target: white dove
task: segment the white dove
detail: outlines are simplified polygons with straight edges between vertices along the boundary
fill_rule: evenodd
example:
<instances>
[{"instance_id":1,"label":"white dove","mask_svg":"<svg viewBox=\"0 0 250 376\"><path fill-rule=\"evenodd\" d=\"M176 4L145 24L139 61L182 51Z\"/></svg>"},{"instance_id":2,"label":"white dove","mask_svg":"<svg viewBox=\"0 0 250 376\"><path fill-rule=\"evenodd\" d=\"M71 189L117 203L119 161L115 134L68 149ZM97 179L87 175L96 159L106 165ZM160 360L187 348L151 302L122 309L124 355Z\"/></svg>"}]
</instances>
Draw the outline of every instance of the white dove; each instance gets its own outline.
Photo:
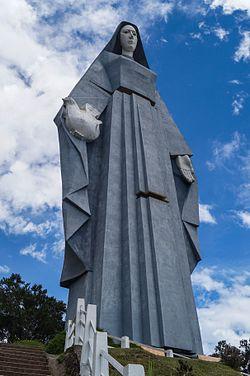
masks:
<instances>
[{"instance_id":1,"label":"white dove","mask_svg":"<svg viewBox=\"0 0 250 376\"><path fill-rule=\"evenodd\" d=\"M100 133L100 126L102 122L96 118L101 114L93 107L87 103L81 109L78 105L75 100L71 97L63 98L63 111L62 115L65 120L65 124L67 128L70 132L72 134L76 137L84 140L88 142L93 141L99 137Z\"/></svg>"}]
</instances>

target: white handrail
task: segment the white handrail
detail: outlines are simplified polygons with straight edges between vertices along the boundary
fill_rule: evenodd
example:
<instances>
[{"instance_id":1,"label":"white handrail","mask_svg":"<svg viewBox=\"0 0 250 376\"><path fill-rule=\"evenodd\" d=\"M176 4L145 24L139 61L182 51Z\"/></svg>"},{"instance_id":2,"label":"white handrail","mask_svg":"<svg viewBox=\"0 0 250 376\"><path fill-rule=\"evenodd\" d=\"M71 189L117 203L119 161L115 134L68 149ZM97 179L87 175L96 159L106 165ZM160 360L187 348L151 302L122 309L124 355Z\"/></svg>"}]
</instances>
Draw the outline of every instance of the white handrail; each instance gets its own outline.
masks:
<instances>
[{"instance_id":1,"label":"white handrail","mask_svg":"<svg viewBox=\"0 0 250 376\"><path fill-rule=\"evenodd\" d=\"M66 329L65 350L73 345L82 345L82 348L80 364L80 376L109 376L109 363L123 376L145 376L144 366L135 364L130 364L124 367L114 358L108 353L107 332L98 332L96 328L96 320L97 314L95 305L88 304L87 309L85 307L85 303L84 299L78 299L77 303L76 316L74 320L68 320ZM125 336L121 338L116 337L121 343L121 348L129 348L129 338Z\"/></svg>"},{"instance_id":2,"label":"white handrail","mask_svg":"<svg viewBox=\"0 0 250 376\"><path fill-rule=\"evenodd\" d=\"M66 329L66 333L65 344L64 351L65 351L74 344L75 336L75 324L72 320L68 320Z\"/></svg>"},{"instance_id":3,"label":"white handrail","mask_svg":"<svg viewBox=\"0 0 250 376\"><path fill-rule=\"evenodd\" d=\"M124 367L114 358L109 354L102 350L101 353L101 355L116 369L122 376L124 372Z\"/></svg>"},{"instance_id":4,"label":"white handrail","mask_svg":"<svg viewBox=\"0 0 250 376\"><path fill-rule=\"evenodd\" d=\"M173 352L173 354L176 358L177 357L185 359L190 360L190 357L184 356L184 355Z\"/></svg>"},{"instance_id":5,"label":"white handrail","mask_svg":"<svg viewBox=\"0 0 250 376\"><path fill-rule=\"evenodd\" d=\"M107 359L104 358L106 357L101 356L102 351L108 353L107 334L106 332L96 332L95 335L95 346L94 350L93 367L93 376L109 376L109 365Z\"/></svg>"},{"instance_id":6,"label":"white handrail","mask_svg":"<svg viewBox=\"0 0 250 376\"><path fill-rule=\"evenodd\" d=\"M86 317L85 304L85 300L79 298L77 301L76 317L75 328L75 345L82 345L84 340L85 326Z\"/></svg>"}]
</instances>

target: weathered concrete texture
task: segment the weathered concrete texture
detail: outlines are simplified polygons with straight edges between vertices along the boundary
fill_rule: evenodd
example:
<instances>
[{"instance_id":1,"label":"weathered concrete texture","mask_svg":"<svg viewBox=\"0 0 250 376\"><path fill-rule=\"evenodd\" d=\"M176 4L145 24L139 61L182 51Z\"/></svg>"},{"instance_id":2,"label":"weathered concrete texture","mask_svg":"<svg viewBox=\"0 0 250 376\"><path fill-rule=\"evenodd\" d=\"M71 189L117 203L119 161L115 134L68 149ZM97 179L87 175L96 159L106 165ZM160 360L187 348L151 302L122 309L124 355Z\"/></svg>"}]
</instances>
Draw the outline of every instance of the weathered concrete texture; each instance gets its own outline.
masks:
<instances>
[{"instance_id":1,"label":"weathered concrete texture","mask_svg":"<svg viewBox=\"0 0 250 376\"><path fill-rule=\"evenodd\" d=\"M60 148L63 188L63 209L66 240L65 260L61 284L69 288L68 319L74 315L77 298L84 297L88 303L98 304L98 326L117 336L127 335L132 339L142 343L202 354L200 334L190 277L192 271L200 258L197 234L198 216L197 186L196 181L190 185L184 182L176 166L175 159L177 155L193 155L170 116L155 87L155 73L137 62L109 51L102 52L70 94L80 106L85 103L89 103L100 111L103 124L99 139L89 144L76 139L68 133L60 117L60 111L56 119L60 137Z\"/></svg>"}]
</instances>

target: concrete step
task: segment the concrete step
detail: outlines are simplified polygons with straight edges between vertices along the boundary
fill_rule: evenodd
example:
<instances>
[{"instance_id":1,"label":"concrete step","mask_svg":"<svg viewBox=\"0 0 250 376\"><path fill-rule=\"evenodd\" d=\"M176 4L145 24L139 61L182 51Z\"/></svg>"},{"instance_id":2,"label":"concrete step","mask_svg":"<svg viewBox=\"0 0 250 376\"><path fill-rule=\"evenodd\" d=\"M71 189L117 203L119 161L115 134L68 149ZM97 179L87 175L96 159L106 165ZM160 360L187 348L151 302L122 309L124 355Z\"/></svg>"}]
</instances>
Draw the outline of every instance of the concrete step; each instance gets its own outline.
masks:
<instances>
[{"instance_id":1,"label":"concrete step","mask_svg":"<svg viewBox=\"0 0 250 376\"><path fill-rule=\"evenodd\" d=\"M16 372L12 371L0 371L0 376L46 376L51 376L51 373L47 373L46 375L45 374L35 373L29 371L25 373L20 373L20 371Z\"/></svg>"},{"instance_id":2,"label":"concrete step","mask_svg":"<svg viewBox=\"0 0 250 376\"><path fill-rule=\"evenodd\" d=\"M33 353L37 354L45 352L44 351L43 349L31 347L22 345L14 344L10 344L0 343L0 351L3 350L7 350L8 348L13 349L15 349L17 351L21 351L23 352L28 351L29 353Z\"/></svg>"},{"instance_id":3,"label":"concrete step","mask_svg":"<svg viewBox=\"0 0 250 376\"><path fill-rule=\"evenodd\" d=\"M0 344L0 376L51 376L46 355L46 354L43 350L29 347L9 344Z\"/></svg>"},{"instance_id":4,"label":"concrete step","mask_svg":"<svg viewBox=\"0 0 250 376\"><path fill-rule=\"evenodd\" d=\"M9 350L7 351L1 351L0 349L0 357L3 358L9 358L14 359L12 358L19 359L24 359L32 361L38 361L43 358L46 360L46 355L43 353L39 355L30 354L26 352L18 352Z\"/></svg>"},{"instance_id":5,"label":"concrete step","mask_svg":"<svg viewBox=\"0 0 250 376\"><path fill-rule=\"evenodd\" d=\"M43 367L31 367L31 368L24 366L19 367L17 364L17 366L13 365L9 365L3 366L5 365L0 364L0 375L6 371L9 372L19 372L20 374L20 375L24 373L33 373L37 374L47 375L50 373L49 369L47 365Z\"/></svg>"},{"instance_id":6,"label":"concrete step","mask_svg":"<svg viewBox=\"0 0 250 376\"><path fill-rule=\"evenodd\" d=\"M0 354L0 364L8 362L13 364L14 362L20 364L26 364L43 366L43 365L47 364L47 358L45 357L41 358L41 356L39 359L31 357L25 356L27 357L16 357L15 354L11 354L8 356Z\"/></svg>"},{"instance_id":7,"label":"concrete step","mask_svg":"<svg viewBox=\"0 0 250 376\"><path fill-rule=\"evenodd\" d=\"M7 367L15 367L31 369L31 370L35 368L43 369L48 368L48 363L46 362L33 363L18 361L13 361L9 359L6 359L3 361L0 360L0 369Z\"/></svg>"}]
</instances>

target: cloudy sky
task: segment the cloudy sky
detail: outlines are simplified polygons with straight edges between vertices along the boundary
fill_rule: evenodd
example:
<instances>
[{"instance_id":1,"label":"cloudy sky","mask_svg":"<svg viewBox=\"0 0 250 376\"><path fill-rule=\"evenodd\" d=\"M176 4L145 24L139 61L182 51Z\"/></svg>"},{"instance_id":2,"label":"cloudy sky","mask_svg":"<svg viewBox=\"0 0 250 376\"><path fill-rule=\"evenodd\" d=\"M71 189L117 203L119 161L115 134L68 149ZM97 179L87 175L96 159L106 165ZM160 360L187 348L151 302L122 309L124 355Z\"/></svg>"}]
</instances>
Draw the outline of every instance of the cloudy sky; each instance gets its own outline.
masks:
<instances>
[{"instance_id":1,"label":"cloudy sky","mask_svg":"<svg viewBox=\"0 0 250 376\"><path fill-rule=\"evenodd\" d=\"M193 150L193 160L199 180L200 208L200 240L203 259L193 276L193 281L205 352L211 352L218 340L224 339L237 345L240 338L250 338L250 243L250 170L249 91L250 33L249 28L250 0L142 0L138 1L64 0L10 0L1 3L0 22L0 115L1 119L0 156L0 278L14 272L20 273L26 281L42 283L49 293L66 300L67 291L58 286L63 255L63 239L61 217L61 190L57 134L53 118L61 104L61 98L66 96L108 40L117 24L124 19L136 23L140 28L150 66L158 75L158 87L176 122Z\"/></svg>"}]
</instances>

